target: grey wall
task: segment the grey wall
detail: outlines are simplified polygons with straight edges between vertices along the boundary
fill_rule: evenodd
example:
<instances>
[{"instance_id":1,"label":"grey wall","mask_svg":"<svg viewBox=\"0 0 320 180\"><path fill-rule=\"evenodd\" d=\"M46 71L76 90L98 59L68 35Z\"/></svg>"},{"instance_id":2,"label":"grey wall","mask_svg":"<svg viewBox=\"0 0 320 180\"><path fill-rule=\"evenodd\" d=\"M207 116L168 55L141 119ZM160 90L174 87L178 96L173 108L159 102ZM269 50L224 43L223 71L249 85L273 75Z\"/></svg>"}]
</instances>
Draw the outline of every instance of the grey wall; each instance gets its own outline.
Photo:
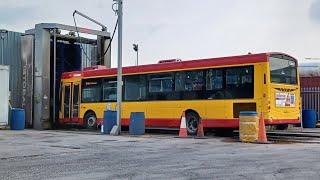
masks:
<instances>
[{"instance_id":1,"label":"grey wall","mask_svg":"<svg viewBox=\"0 0 320 180\"><path fill-rule=\"evenodd\" d=\"M11 92L11 102L13 107L21 107L21 94L22 82L21 75L22 77L21 58L21 37L22 33L14 32L11 31L3 32L3 30L0 30L0 64L5 65L9 65L10 67L10 84L9 88Z\"/></svg>"}]
</instances>

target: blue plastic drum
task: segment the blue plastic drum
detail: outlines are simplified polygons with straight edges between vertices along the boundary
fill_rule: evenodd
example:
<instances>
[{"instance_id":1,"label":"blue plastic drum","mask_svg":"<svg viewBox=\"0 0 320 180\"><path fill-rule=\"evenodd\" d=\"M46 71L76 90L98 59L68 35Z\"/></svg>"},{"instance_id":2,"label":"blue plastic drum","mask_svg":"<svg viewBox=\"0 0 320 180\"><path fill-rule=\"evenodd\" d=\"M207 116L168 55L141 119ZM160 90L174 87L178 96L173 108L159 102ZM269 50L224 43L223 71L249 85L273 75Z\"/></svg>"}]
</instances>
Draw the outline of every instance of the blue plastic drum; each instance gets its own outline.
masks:
<instances>
[{"instance_id":1,"label":"blue plastic drum","mask_svg":"<svg viewBox=\"0 0 320 180\"><path fill-rule=\"evenodd\" d=\"M25 126L25 111L24 109L12 108L11 111L11 117L10 126L11 130L24 130Z\"/></svg>"},{"instance_id":2,"label":"blue plastic drum","mask_svg":"<svg viewBox=\"0 0 320 180\"><path fill-rule=\"evenodd\" d=\"M117 125L117 113L118 112L114 111L106 110L108 111L104 111L103 129L103 133L106 134L110 134L111 131L114 125Z\"/></svg>"},{"instance_id":3,"label":"blue plastic drum","mask_svg":"<svg viewBox=\"0 0 320 180\"><path fill-rule=\"evenodd\" d=\"M303 127L306 128L316 128L317 118L316 112L315 111L311 109L306 109L308 110L304 110L302 111L302 115Z\"/></svg>"},{"instance_id":4,"label":"blue plastic drum","mask_svg":"<svg viewBox=\"0 0 320 180\"><path fill-rule=\"evenodd\" d=\"M145 119L144 112L132 112L130 116L129 135L141 135L145 134Z\"/></svg>"},{"instance_id":5,"label":"blue plastic drum","mask_svg":"<svg viewBox=\"0 0 320 180\"><path fill-rule=\"evenodd\" d=\"M242 116L258 116L257 112L255 111L241 111L239 115Z\"/></svg>"}]
</instances>

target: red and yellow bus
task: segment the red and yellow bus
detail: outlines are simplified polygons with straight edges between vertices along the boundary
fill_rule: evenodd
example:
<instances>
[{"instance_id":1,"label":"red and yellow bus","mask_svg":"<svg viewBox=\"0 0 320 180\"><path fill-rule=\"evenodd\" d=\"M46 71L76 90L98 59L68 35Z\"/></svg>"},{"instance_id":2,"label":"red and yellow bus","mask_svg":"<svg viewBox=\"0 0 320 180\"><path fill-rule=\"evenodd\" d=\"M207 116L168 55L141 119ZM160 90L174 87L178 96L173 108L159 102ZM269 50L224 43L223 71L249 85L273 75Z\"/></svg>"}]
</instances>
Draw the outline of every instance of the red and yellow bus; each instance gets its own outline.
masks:
<instances>
[{"instance_id":1,"label":"red and yellow bus","mask_svg":"<svg viewBox=\"0 0 320 180\"><path fill-rule=\"evenodd\" d=\"M163 61L157 64L123 67L123 89L122 126L129 126L130 112L145 112L146 127L159 128L179 128L182 111L186 112L187 129L190 134L196 133L198 123L201 118L204 128L237 128L239 124L239 111L252 111L263 112L265 120L267 125L300 123L300 90L296 59L286 54L280 53L261 53L236 56L183 61ZM101 124L104 112L108 106L112 109L116 109L116 68L107 68L94 67L81 71L67 72L62 75L61 84L59 120L60 124L75 123L88 128L96 127Z\"/></svg>"}]
</instances>

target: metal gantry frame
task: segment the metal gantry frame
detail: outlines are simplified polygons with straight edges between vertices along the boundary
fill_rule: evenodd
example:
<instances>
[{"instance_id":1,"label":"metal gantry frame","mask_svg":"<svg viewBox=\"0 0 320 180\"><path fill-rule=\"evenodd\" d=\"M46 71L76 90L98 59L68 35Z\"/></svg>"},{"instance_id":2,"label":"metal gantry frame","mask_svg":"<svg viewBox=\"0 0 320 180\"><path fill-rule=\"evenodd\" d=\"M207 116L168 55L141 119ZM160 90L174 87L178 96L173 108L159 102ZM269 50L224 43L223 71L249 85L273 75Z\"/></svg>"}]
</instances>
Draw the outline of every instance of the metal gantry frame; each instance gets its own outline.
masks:
<instances>
[{"instance_id":1,"label":"metal gantry frame","mask_svg":"<svg viewBox=\"0 0 320 180\"><path fill-rule=\"evenodd\" d=\"M56 37L57 29L53 29L53 62L54 66L52 67L54 67L53 72L54 70L53 81L53 91L55 91L56 85L56 61L57 63L56 49L57 35ZM56 116L56 108L55 104L56 100L56 95L57 94L53 93L53 111L52 109L53 114L52 119L53 117L53 121L55 124Z\"/></svg>"},{"instance_id":2,"label":"metal gantry frame","mask_svg":"<svg viewBox=\"0 0 320 180\"><path fill-rule=\"evenodd\" d=\"M51 117L54 122L56 118L55 115L55 103L57 99L55 93L52 93L54 97L51 97L50 90L51 84L50 78L53 78L53 91L55 90L56 84L55 78L57 57L56 52L57 39L61 36L57 34L57 30L64 30L72 32L76 32L94 35L98 36L96 37L98 42L99 38L101 43L97 43L97 46L104 46L110 42L110 33L106 31L101 31L79 27L72 26L54 23L43 23L39 24L36 24L34 29L27 30L26 34L33 36L34 44L34 75L33 102L33 127L36 129L50 129L51 121ZM111 50L109 49L107 53L102 57L96 57L99 58L104 59L103 65L104 64L110 68L111 62ZM53 39L54 48L53 46L54 56L52 60L50 57L50 42L52 37ZM51 73L50 65L51 60L54 62L53 73L55 77L50 77L50 71ZM106 47L105 48L100 48L103 53ZM50 112L53 107L52 116ZM104 43L100 40L104 38ZM73 37L73 41L77 39Z\"/></svg>"}]
</instances>

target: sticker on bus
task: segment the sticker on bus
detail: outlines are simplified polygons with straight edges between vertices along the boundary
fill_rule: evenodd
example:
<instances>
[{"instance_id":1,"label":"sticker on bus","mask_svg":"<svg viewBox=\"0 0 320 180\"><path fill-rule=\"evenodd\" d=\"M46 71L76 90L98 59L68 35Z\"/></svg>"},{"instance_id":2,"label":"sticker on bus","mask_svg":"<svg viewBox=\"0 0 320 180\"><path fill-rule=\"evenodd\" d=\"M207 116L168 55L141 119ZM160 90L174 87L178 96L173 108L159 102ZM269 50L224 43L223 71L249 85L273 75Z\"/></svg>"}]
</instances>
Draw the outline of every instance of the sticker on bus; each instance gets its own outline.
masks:
<instances>
[{"instance_id":1,"label":"sticker on bus","mask_svg":"<svg viewBox=\"0 0 320 180\"><path fill-rule=\"evenodd\" d=\"M295 107L295 94L282 92L276 92L276 107Z\"/></svg>"}]
</instances>

